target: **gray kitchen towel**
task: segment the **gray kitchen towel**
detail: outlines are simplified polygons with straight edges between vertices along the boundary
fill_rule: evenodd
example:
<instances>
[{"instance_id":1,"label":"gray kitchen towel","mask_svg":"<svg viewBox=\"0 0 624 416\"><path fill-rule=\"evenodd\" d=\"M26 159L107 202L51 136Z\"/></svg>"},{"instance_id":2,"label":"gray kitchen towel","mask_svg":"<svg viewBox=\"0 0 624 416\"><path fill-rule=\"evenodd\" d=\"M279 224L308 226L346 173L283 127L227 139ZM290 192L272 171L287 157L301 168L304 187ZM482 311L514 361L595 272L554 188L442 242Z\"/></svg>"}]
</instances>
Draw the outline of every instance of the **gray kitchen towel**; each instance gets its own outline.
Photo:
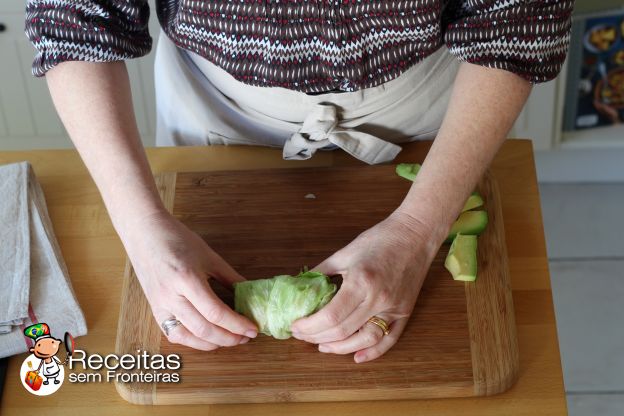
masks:
<instances>
[{"instance_id":1,"label":"gray kitchen towel","mask_svg":"<svg viewBox=\"0 0 624 416\"><path fill-rule=\"evenodd\" d=\"M23 329L33 323L46 322L50 328L52 336L62 339L64 332L70 332L74 337L87 334L86 322L76 299L58 243L55 237L42 190L31 166L27 161L0 166L0 358L25 352L32 346L32 339L24 336Z\"/></svg>"}]
</instances>

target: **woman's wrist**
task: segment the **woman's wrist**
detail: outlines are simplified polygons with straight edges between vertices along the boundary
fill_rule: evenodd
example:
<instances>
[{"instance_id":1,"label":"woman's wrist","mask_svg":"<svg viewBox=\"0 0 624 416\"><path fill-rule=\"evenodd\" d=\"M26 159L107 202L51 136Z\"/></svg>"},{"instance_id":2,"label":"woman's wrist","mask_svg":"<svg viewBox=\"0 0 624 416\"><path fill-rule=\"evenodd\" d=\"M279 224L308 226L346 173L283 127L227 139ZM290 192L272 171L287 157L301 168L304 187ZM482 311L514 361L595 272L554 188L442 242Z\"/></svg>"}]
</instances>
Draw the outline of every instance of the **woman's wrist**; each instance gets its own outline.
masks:
<instances>
[{"instance_id":1,"label":"woman's wrist","mask_svg":"<svg viewBox=\"0 0 624 416\"><path fill-rule=\"evenodd\" d=\"M428 260L432 260L438 251L443 239L440 239L435 235L438 234L436 228L438 228L435 222L420 217L399 207L389 216L400 223L405 228L407 238L412 241L415 249L417 248L420 250L420 254L424 254Z\"/></svg>"},{"instance_id":2,"label":"woman's wrist","mask_svg":"<svg viewBox=\"0 0 624 416\"><path fill-rule=\"evenodd\" d=\"M419 222L425 225L430 240L437 250L446 239L451 228L473 187L470 180L466 180L467 175L454 173L453 168L442 169L443 162L429 160L432 156L429 155L408 193L396 210L406 215L414 218Z\"/></svg>"},{"instance_id":3,"label":"woman's wrist","mask_svg":"<svg viewBox=\"0 0 624 416\"><path fill-rule=\"evenodd\" d=\"M161 222L172 216L166 209L160 200L152 203L137 204L130 209L122 206L119 206L109 210L111 220L115 229L124 243L137 237L142 238L151 225Z\"/></svg>"}]
</instances>

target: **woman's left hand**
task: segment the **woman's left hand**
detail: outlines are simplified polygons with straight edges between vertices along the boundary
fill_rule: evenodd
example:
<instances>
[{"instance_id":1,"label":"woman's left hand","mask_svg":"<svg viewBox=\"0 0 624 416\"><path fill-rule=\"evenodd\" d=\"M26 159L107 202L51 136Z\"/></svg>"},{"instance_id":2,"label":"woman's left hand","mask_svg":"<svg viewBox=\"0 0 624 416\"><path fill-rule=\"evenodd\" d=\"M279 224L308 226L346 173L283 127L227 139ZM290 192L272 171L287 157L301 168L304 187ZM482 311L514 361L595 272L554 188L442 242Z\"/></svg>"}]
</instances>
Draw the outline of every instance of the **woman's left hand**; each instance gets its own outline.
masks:
<instances>
[{"instance_id":1,"label":"woman's left hand","mask_svg":"<svg viewBox=\"0 0 624 416\"><path fill-rule=\"evenodd\" d=\"M430 265L439 247L432 239L432 227L401 211L396 211L388 218L362 233L349 244L312 269L330 275L342 274L343 280L342 286L330 303L313 315L297 320L291 327L294 337L309 342L319 344L319 351L340 354L355 353L354 360L359 363L376 359L385 353L396 343L404 329L411 313ZM367 321L375 315L390 324L389 334L384 336L381 328Z\"/></svg>"}]
</instances>

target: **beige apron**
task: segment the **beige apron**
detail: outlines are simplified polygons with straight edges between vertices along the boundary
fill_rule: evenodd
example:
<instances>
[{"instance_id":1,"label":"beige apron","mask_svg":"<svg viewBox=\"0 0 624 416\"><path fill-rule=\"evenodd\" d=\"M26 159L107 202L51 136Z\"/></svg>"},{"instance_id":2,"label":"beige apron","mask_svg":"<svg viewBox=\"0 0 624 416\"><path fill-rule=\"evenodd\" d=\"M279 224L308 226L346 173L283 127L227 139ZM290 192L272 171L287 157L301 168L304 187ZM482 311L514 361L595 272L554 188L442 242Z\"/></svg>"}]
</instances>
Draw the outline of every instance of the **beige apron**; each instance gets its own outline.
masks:
<instances>
[{"instance_id":1,"label":"beige apron","mask_svg":"<svg viewBox=\"0 0 624 416\"><path fill-rule=\"evenodd\" d=\"M396 144L415 140L433 138L438 130L445 112L459 62L443 47L396 78L379 86L351 92L341 92L312 95L279 87L256 87L237 81L225 71L196 54L177 47L161 32L156 53L155 76L158 121L156 142L158 146L236 144L272 146L282 148L284 159L308 159L319 149L326 150L340 148L357 158L369 164L388 162L394 158L402 148Z\"/></svg>"}]
</instances>

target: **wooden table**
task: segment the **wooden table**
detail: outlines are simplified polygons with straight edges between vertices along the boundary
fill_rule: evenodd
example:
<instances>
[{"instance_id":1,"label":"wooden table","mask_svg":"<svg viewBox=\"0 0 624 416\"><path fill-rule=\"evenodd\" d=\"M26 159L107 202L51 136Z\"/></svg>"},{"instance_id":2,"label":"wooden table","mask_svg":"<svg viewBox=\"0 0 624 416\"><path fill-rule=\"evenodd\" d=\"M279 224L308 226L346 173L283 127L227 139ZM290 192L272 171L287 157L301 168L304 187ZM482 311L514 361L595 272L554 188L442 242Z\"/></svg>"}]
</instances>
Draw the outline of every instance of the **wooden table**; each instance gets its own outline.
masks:
<instances>
[{"instance_id":1,"label":"wooden table","mask_svg":"<svg viewBox=\"0 0 624 416\"><path fill-rule=\"evenodd\" d=\"M506 393L492 397L440 400L282 404L155 407L130 405L119 397L112 383L67 383L53 396L39 398L27 393L18 379L19 367L25 355L14 357L10 360L0 411L3 416L30 414L55 415L156 415L165 414L188 415L273 415L283 413L299 415L399 415L403 414L436 415L566 415L566 405L539 198L531 142L526 140L508 140L492 164L492 171L499 184L502 199L520 352L520 378L516 385ZM109 354L114 351L125 251L115 232L95 186L76 152L72 150L7 152L0 153L0 164L30 160L44 190L51 217L77 296L86 316L89 334L77 340L77 347L91 353ZM146 149L154 172L173 171L196 171L279 167L355 165L359 163L342 152L320 152L308 161L284 161L277 149L237 147L191 147ZM415 143L405 146L396 162L421 161L428 149L428 143Z\"/></svg>"}]
</instances>

